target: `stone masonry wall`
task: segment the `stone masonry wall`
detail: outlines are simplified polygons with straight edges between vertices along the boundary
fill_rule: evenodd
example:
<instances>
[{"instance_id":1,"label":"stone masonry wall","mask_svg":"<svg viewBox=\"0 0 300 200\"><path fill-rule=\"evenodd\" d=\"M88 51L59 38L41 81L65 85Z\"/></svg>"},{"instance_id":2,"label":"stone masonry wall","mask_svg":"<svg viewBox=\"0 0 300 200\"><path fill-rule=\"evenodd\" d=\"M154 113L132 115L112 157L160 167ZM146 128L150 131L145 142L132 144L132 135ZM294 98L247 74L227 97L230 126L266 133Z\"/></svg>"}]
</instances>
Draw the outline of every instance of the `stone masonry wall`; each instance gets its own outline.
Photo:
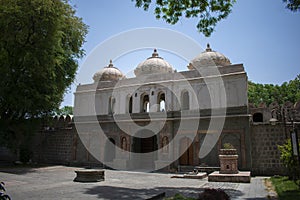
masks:
<instances>
[{"instance_id":1,"label":"stone masonry wall","mask_svg":"<svg viewBox=\"0 0 300 200\"><path fill-rule=\"evenodd\" d=\"M285 134L285 130L282 124L273 125L260 123L261 124L252 124L251 129L252 156L252 175L272 175L277 174L281 175L285 174L285 169L280 160L280 152L277 145L281 145L286 142Z\"/></svg>"},{"instance_id":2,"label":"stone masonry wall","mask_svg":"<svg viewBox=\"0 0 300 200\"><path fill-rule=\"evenodd\" d=\"M71 129L67 129L63 129L52 131L51 130L47 131L42 131L37 134L35 139L34 144L33 150L34 154L33 160L37 162L52 164L68 164L72 161L73 149L73 144L75 132Z\"/></svg>"},{"instance_id":3,"label":"stone masonry wall","mask_svg":"<svg viewBox=\"0 0 300 200\"><path fill-rule=\"evenodd\" d=\"M53 130L45 130L38 132L33 142L32 147L34 157L33 158L34 162L53 164L89 165L94 164L101 164L91 156L83 145L78 137L75 126L70 126ZM282 145L286 141L284 125L279 123L275 125L271 125L268 123L252 123L250 127L251 152L252 166L251 171L252 175L272 175L277 174L281 175L286 174L285 169L280 160L280 152L278 149L277 145Z\"/></svg>"},{"instance_id":4,"label":"stone masonry wall","mask_svg":"<svg viewBox=\"0 0 300 200\"><path fill-rule=\"evenodd\" d=\"M33 161L35 162L47 164L56 164L73 165L77 165L84 166L82 165L97 166L102 166L102 164L98 161L90 154L82 143L78 135L74 124L70 125L70 126L62 128L58 128L54 130L44 130L39 132L34 139L32 147L33 155Z\"/></svg>"}]
</instances>

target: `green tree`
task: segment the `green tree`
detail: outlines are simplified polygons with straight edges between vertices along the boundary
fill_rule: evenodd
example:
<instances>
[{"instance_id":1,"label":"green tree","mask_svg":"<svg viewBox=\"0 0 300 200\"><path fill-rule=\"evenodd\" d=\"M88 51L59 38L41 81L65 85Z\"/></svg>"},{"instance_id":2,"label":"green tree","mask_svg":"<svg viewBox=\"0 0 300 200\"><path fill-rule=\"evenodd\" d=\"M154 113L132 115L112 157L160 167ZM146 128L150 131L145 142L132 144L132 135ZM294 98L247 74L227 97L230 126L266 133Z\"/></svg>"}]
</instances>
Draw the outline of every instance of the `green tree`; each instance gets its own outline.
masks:
<instances>
[{"instance_id":1,"label":"green tree","mask_svg":"<svg viewBox=\"0 0 300 200\"><path fill-rule=\"evenodd\" d=\"M253 103L256 105L260 104L262 102L266 103L268 105L275 101L279 103L280 104L282 104L288 101L295 103L300 100L300 75L298 75L295 79L288 82L284 82L282 85L264 84L254 83L250 81L248 83L248 97L249 103Z\"/></svg>"},{"instance_id":2,"label":"green tree","mask_svg":"<svg viewBox=\"0 0 300 200\"><path fill-rule=\"evenodd\" d=\"M61 108L54 111L54 114L57 115L73 115L73 107L71 106L65 106Z\"/></svg>"},{"instance_id":3,"label":"green tree","mask_svg":"<svg viewBox=\"0 0 300 200\"><path fill-rule=\"evenodd\" d=\"M155 4L154 13L156 19L161 19L165 20L169 24L176 24L181 17L190 18L198 18L197 30L202 33L208 38L214 30L218 22L226 18L231 12L234 4L237 0L156 0L154 4ZM292 11L299 11L300 7L300 0L283 0L283 2L287 4L286 7ZM151 0L130 0L134 2L136 7L142 8L146 11L148 11L152 2Z\"/></svg>"},{"instance_id":4,"label":"green tree","mask_svg":"<svg viewBox=\"0 0 300 200\"><path fill-rule=\"evenodd\" d=\"M33 132L31 123L36 123L39 118L50 113L59 106L63 98L65 92L74 80L78 65L77 60L83 56L84 52L82 48L87 30L87 26L83 23L81 18L77 17L73 8L67 0L0 0L0 72L1 76L0 83L0 116L1 134L6 139L10 138L17 142L16 146L20 147L25 132Z\"/></svg>"},{"instance_id":5,"label":"green tree","mask_svg":"<svg viewBox=\"0 0 300 200\"><path fill-rule=\"evenodd\" d=\"M292 180L300 187L300 173L299 164L297 159L293 154L291 142L290 138L286 143L282 145L278 145L278 149L280 150L281 154L280 158L283 163L287 169L288 170L289 178Z\"/></svg>"},{"instance_id":6,"label":"green tree","mask_svg":"<svg viewBox=\"0 0 300 200\"><path fill-rule=\"evenodd\" d=\"M215 27L218 22L226 18L230 14L232 7L236 0L156 0L154 12L157 19L161 18L170 24L176 24L181 17L192 18L199 18L199 23L198 21L197 27L198 31L202 33L206 36L209 37L214 30ZM149 8L152 0L131 0L135 2L136 7L142 7L146 12Z\"/></svg>"}]
</instances>

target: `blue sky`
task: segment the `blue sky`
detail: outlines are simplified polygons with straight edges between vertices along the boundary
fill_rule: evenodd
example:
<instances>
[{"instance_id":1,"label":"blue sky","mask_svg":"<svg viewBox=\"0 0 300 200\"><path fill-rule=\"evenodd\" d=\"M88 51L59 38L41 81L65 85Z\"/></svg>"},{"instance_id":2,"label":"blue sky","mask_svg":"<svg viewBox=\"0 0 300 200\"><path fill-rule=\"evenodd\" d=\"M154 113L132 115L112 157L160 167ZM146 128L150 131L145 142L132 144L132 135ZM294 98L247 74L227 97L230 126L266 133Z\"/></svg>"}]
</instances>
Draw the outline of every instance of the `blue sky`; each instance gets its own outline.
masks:
<instances>
[{"instance_id":1,"label":"blue sky","mask_svg":"<svg viewBox=\"0 0 300 200\"><path fill-rule=\"evenodd\" d=\"M86 56L79 61L80 66L84 63L89 54L91 54L97 46L113 36L129 30L147 27L156 27L170 29L181 33L195 40L201 47L205 48L206 44L210 43L212 49L222 53L230 59L233 64L243 63L248 76L249 80L259 83L265 83L280 84L295 78L300 72L300 12L295 13L287 10L281 0L238 0L233 8L233 12L224 20L217 24L215 32L208 38L198 32L196 28L197 19L182 19L175 25L166 24L163 20L156 20L152 8L147 12L135 7L134 3L130 0L112 0L108 1L100 0L71 0L71 4L76 6L77 13L89 27L89 31L84 48L86 52ZM123 56L114 62L117 67L126 74L129 69L133 70L139 62L144 60L151 55L152 51L151 49L145 51L132 53ZM186 61L171 55L167 52L161 51L159 56L162 56L178 70L185 70ZM71 89L71 92L65 95L65 99L62 105L73 105L73 94L77 84L82 83L79 77L82 69L80 68L77 79ZM108 63L109 61L103 60L99 61L99 66L89 69L90 73L92 74L104 67L102 63ZM92 77L87 77L83 83L93 83ZM202 52L195 52L196 55Z\"/></svg>"}]
</instances>

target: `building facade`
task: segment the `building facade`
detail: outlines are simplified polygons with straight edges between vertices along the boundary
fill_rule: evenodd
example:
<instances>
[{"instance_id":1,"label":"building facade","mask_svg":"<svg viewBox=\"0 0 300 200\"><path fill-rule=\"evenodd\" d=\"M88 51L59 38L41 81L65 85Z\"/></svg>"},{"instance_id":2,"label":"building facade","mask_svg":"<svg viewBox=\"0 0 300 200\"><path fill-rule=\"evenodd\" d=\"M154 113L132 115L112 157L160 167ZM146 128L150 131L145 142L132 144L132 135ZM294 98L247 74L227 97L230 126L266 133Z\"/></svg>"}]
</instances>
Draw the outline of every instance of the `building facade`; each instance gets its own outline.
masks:
<instances>
[{"instance_id":1,"label":"building facade","mask_svg":"<svg viewBox=\"0 0 300 200\"><path fill-rule=\"evenodd\" d=\"M177 168L179 166L219 166L218 153L224 143L230 143L238 150L240 170L251 170L251 157L250 130L247 93L247 75L242 64L231 64L229 59L222 54L212 50L208 44L205 51L189 62L187 71L178 72L154 50L153 55L139 64L134 71L136 77L126 78L120 70L114 66L112 62L94 75L94 83L78 86L75 95L75 124L81 138L84 144L90 148L94 157L112 168L121 169L148 169L153 170ZM94 142L96 137L100 142Z\"/></svg>"},{"instance_id":2,"label":"building facade","mask_svg":"<svg viewBox=\"0 0 300 200\"><path fill-rule=\"evenodd\" d=\"M181 170L185 167L190 170L197 166L219 167L218 153L224 143L230 143L237 149L239 170L251 170L251 175L263 175L286 174L285 168L280 160L280 152L277 146L284 144L289 137L291 130L300 128L300 100L295 104L289 102L279 105L275 102L269 105L262 103L258 105L248 104L247 93L247 75L242 64L231 64L228 58L221 54L214 51L209 47L190 62L186 71L178 72L154 50L153 55L138 65L135 70L135 78L126 78L123 73L111 63L95 74L93 83L78 86L75 95L74 116L55 116L48 124L44 124L40 131L34 137L31 145L32 161L40 163L88 166L105 166L117 169L132 170L165 170L172 171ZM17 159L15 155L5 147L0 147L0 162L9 163Z\"/></svg>"}]
</instances>

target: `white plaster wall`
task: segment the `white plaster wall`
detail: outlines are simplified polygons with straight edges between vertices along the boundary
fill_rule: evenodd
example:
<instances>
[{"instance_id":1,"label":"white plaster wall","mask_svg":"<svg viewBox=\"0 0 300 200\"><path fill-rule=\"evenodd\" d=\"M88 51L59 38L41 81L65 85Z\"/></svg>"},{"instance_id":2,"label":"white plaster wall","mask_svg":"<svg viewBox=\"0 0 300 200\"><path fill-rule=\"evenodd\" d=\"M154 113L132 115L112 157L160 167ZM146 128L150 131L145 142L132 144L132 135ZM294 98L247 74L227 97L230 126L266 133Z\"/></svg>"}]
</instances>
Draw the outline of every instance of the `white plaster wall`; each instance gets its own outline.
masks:
<instances>
[{"instance_id":1,"label":"white plaster wall","mask_svg":"<svg viewBox=\"0 0 300 200\"><path fill-rule=\"evenodd\" d=\"M75 94L74 111L75 116L88 116L95 115L96 113L94 104L95 102L95 92L88 92L86 93L77 93Z\"/></svg>"},{"instance_id":2,"label":"white plaster wall","mask_svg":"<svg viewBox=\"0 0 300 200\"><path fill-rule=\"evenodd\" d=\"M147 85L141 87L136 90L136 86L131 86L129 83L128 87L120 84L122 87L112 89L104 89L98 90L96 96L94 91L87 92L83 91L77 91L75 94L75 105L74 112L78 116L84 116L95 115L95 106L98 115L103 115L108 114L109 103L109 99L112 95L115 99L115 114L124 114L128 112L129 102L127 98L131 95L133 103L132 110L133 113L140 113L141 97L142 93L147 93L149 95L150 105L150 112L157 112L159 107L157 103L157 96L160 91L165 92L165 106L167 111L179 111L181 107L181 97L182 91L187 90L189 93L189 102L190 110L199 109L197 108L204 109L217 108L224 107L224 96L221 94L225 87L226 97L226 103L225 107L245 106L248 104L247 93L247 78L246 73L242 73L232 74L228 74L221 77L214 77L194 79L187 82L186 80L180 81L164 81L163 85L167 88L158 85L159 81L155 84ZM153 90L154 95L150 95Z\"/></svg>"}]
</instances>

